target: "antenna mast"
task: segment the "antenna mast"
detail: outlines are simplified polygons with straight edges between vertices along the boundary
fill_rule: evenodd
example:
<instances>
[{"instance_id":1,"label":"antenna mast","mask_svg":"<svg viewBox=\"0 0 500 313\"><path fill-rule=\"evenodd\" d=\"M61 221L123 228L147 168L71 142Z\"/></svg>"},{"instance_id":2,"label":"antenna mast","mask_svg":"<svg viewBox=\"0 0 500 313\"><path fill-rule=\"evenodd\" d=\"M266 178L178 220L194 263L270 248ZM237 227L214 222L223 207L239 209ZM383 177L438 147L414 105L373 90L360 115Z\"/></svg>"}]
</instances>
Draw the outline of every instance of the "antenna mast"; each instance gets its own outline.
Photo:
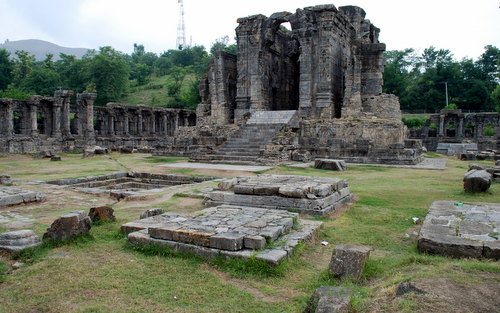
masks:
<instances>
[{"instance_id":1,"label":"antenna mast","mask_svg":"<svg viewBox=\"0 0 500 313\"><path fill-rule=\"evenodd\" d=\"M182 46L182 48L186 48L185 26L184 19L184 11L183 0L178 0L179 6L179 20L177 30L177 34L176 47L178 48Z\"/></svg>"}]
</instances>

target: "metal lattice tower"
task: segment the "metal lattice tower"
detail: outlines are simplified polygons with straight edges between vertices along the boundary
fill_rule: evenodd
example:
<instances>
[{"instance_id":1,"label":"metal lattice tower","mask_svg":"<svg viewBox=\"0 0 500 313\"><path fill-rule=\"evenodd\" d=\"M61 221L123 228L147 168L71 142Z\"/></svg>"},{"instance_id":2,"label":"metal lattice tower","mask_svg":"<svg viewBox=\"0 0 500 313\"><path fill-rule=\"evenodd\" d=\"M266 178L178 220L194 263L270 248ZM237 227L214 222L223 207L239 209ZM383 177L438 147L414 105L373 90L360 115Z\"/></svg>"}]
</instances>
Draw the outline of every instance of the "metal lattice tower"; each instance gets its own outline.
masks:
<instances>
[{"instance_id":1,"label":"metal lattice tower","mask_svg":"<svg viewBox=\"0 0 500 313\"><path fill-rule=\"evenodd\" d=\"M179 18L177 30L177 35L176 46L178 49L181 45L183 47L181 48L186 48L185 24L184 19L184 11L183 0L178 0L179 6Z\"/></svg>"}]
</instances>

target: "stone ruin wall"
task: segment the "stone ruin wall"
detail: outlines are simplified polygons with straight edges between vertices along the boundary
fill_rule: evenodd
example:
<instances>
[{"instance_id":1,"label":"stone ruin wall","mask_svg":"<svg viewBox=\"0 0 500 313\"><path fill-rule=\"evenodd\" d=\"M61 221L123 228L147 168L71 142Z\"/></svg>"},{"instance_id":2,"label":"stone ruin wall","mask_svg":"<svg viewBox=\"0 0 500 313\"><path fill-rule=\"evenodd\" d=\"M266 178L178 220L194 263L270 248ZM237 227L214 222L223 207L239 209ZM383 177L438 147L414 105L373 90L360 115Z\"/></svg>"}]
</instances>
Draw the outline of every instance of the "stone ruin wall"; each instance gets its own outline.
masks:
<instances>
[{"instance_id":1,"label":"stone ruin wall","mask_svg":"<svg viewBox=\"0 0 500 313\"><path fill-rule=\"evenodd\" d=\"M500 150L500 114L496 113L474 113L466 114L459 110L443 110L438 114L433 114L421 129L412 129L410 132L410 138L421 139L425 147L430 151L435 151L439 142L450 143L461 143L469 141L477 143L479 151L490 150ZM488 125L494 129L494 136L485 136L485 130Z\"/></svg>"},{"instance_id":2,"label":"stone ruin wall","mask_svg":"<svg viewBox=\"0 0 500 313\"><path fill-rule=\"evenodd\" d=\"M53 97L32 96L29 100L0 99L0 152L7 153L28 153L45 149L57 151L71 151L76 149L80 150L93 145L98 145L112 149L117 149L121 147L150 148L172 150L185 150L188 143L176 141L176 135L181 129L196 125L196 112L187 110L158 108L139 106L129 106L112 102L103 107L93 106L96 94L90 93L76 94L76 103L69 103L73 91L56 91Z\"/></svg>"},{"instance_id":3,"label":"stone ruin wall","mask_svg":"<svg viewBox=\"0 0 500 313\"><path fill-rule=\"evenodd\" d=\"M394 163L417 163L422 160L421 147L416 140L408 141L408 131L402 122L398 97L382 93L385 44L378 42L379 29L366 19L363 9L353 6L336 8L332 5L320 5L297 10L295 14L284 12L275 13L269 17L258 15L238 19L239 25L236 29L238 56L219 54L211 64L206 80L201 85L202 103L199 107L197 117L199 125L213 125L243 123L246 117L258 110L296 110L300 121L297 129L288 129L268 144L264 156L273 159L288 160L293 159L294 151L308 151L312 157L338 157L364 162L377 162L381 159L388 160L392 158ZM230 86L224 82L222 73L230 72L233 78L237 71L236 92L233 79ZM217 118L219 110L231 114L222 118ZM291 31L281 25L286 22L290 23Z\"/></svg>"}]
</instances>

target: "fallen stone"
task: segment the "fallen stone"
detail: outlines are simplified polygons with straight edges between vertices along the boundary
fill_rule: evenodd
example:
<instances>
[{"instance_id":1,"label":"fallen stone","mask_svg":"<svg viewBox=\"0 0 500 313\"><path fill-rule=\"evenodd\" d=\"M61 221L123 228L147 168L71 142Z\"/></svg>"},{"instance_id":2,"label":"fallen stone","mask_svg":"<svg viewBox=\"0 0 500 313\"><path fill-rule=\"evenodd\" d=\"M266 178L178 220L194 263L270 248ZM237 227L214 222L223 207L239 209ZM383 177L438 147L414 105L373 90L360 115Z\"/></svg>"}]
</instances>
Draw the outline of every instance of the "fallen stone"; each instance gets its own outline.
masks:
<instances>
[{"instance_id":1,"label":"fallen stone","mask_svg":"<svg viewBox=\"0 0 500 313\"><path fill-rule=\"evenodd\" d=\"M93 222L100 221L114 221L115 219L114 213L114 209L108 206L101 206L99 207L95 207L91 208L88 215Z\"/></svg>"},{"instance_id":2,"label":"fallen stone","mask_svg":"<svg viewBox=\"0 0 500 313\"><path fill-rule=\"evenodd\" d=\"M344 160L324 159L316 159L315 162L314 167L318 169L332 170L335 171L342 171L347 170L347 165L345 161Z\"/></svg>"},{"instance_id":3,"label":"fallen stone","mask_svg":"<svg viewBox=\"0 0 500 313\"><path fill-rule=\"evenodd\" d=\"M294 152L293 150L291 157L292 161L307 162L309 162L310 161L312 157L310 152L306 150L295 150Z\"/></svg>"},{"instance_id":4,"label":"fallen stone","mask_svg":"<svg viewBox=\"0 0 500 313\"><path fill-rule=\"evenodd\" d=\"M107 154L109 149L98 146L94 146L85 149L83 155L84 158L89 157L91 157L95 155L100 155Z\"/></svg>"},{"instance_id":5,"label":"fallen stone","mask_svg":"<svg viewBox=\"0 0 500 313\"><path fill-rule=\"evenodd\" d=\"M76 211L61 216L52 223L52 224L43 235L43 239L56 240L65 240L73 238L82 235L87 235L89 232L91 227L92 221L89 217L84 215L84 211Z\"/></svg>"},{"instance_id":6,"label":"fallen stone","mask_svg":"<svg viewBox=\"0 0 500 313\"><path fill-rule=\"evenodd\" d=\"M346 313L350 312L350 298L353 294L352 290L343 287L324 286L317 288L309 300L307 305L303 313Z\"/></svg>"},{"instance_id":7,"label":"fallen stone","mask_svg":"<svg viewBox=\"0 0 500 313\"><path fill-rule=\"evenodd\" d=\"M412 292L418 294L426 294L427 292L418 288L411 282L403 282L399 284L396 291L396 296L401 296L408 293Z\"/></svg>"},{"instance_id":8,"label":"fallen stone","mask_svg":"<svg viewBox=\"0 0 500 313\"><path fill-rule=\"evenodd\" d=\"M37 246L41 244L41 242L38 236L34 231L30 230L20 230L16 231L8 232L0 234L0 250L6 251L8 253L13 254L18 252L26 248L33 247Z\"/></svg>"},{"instance_id":9,"label":"fallen stone","mask_svg":"<svg viewBox=\"0 0 500 313\"><path fill-rule=\"evenodd\" d=\"M7 185L13 184L12 183L12 181L10 175L4 174L0 174L0 184Z\"/></svg>"},{"instance_id":10,"label":"fallen stone","mask_svg":"<svg viewBox=\"0 0 500 313\"><path fill-rule=\"evenodd\" d=\"M52 156L50 160L53 161L61 161L62 160L60 156Z\"/></svg>"},{"instance_id":11,"label":"fallen stone","mask_svg":"<svg viewBox=\"0 0 500 313\"><path fill-rule=\"evenodd\" d=\"M491 174L484 170L478 170L472 169L464 175L463 181L464 183L464 190L467 192L484 192L489 189L491 184L492 178Z\"/></svg>"},{"instance_id":12,"label":"fallen stone","mask_svg":"<svg viewBox=\"0 0 500 313\"><path fill-rule=\"evenodd\" d=\"M356 280L360 280L364 267L365 263L369 256L370 248L365 246L341 245L335 245L333 251L331 261L329 267L329 271L332 276L339 279L352 278Z\"/></svg>"},{"instance_id":13,"label":"fallen stone","mask_svg":"<svg viewBox=\"0 0 500 313\"><path fill-rule=\"evenodd\" d=\"M152 208L145 211L140 215L140 219L144 219L150 217L162 214L164 213L164 210L161 208Z\"/></svg>"},{"instance_id":14,"label":"fallen stone","mask_svg":"<svg viewBox=\"0 0 500 313\"><path fill-rule=\"evenodd\" d=\"M54 153L50 150L44 150L37 152L33 154L33 158L37 159L46 158L50 158L54 156Z\"/></svg>"},{"instance_id":15,"label":"fallen stone","mask_svg":"<svg viewBox=\"0 0 500 313\"><path fill-rule=\"evenodd\" d=\"M128 153L133 153L134 149L131 147L120 147L119 152L121 153L125 153L130 154Z\"/></svg>"},{"instance_id":16,"label":"fallen stone","mask_svg":"<svg viewBox=\"0 0 500 313\"><path fill-rule=\"evenodd\" d=\"M486 166L476 163L470 163L468 166L469 170L474 170L472 169L479 170L485 170L486 168Z\"/></svg>"},{"instance_id":17,"label":"fallen stone","mask_svg":"<svg viewBox=\"0 0 500 313\"><path fill-rule=\"evenodd\" d=\"M500 160L497 159L495 162L495 166L500 166Z\"/></svg>"},{"instance_id":18,"label":"fallen stone","mask_svg":"<svg viewBox=\"0 0 500 313\"><path fill-rule=\"evenodd\" d=\"M16 263L12 264L12 269L14 269L14 270L18 269L25 264L21 262L14 262Z\"/></svg>"}]
</instances>

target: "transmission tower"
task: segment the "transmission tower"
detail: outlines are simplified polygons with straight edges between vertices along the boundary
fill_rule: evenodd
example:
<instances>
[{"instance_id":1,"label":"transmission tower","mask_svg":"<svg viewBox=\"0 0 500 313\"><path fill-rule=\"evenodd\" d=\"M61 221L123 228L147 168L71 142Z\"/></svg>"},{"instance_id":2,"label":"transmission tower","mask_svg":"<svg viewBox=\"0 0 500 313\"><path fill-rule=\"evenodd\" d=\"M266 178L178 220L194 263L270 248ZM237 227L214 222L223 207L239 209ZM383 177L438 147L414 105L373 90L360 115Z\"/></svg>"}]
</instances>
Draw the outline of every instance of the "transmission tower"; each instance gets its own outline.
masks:
<instances>
[{"instance_id":1,"label":"transmission tower","mask_svg":"<svg viewBox=\"0 0 500 313\"><path fill-rule=\"evenodd\" d=\"M177 30L177 35L176 46L178 49L181 45L183 47L181 48L186 48L185 24L184 19L184 11L183 0L178 0L179 8L179 18Z\"/></svg>"}]
</instances>

